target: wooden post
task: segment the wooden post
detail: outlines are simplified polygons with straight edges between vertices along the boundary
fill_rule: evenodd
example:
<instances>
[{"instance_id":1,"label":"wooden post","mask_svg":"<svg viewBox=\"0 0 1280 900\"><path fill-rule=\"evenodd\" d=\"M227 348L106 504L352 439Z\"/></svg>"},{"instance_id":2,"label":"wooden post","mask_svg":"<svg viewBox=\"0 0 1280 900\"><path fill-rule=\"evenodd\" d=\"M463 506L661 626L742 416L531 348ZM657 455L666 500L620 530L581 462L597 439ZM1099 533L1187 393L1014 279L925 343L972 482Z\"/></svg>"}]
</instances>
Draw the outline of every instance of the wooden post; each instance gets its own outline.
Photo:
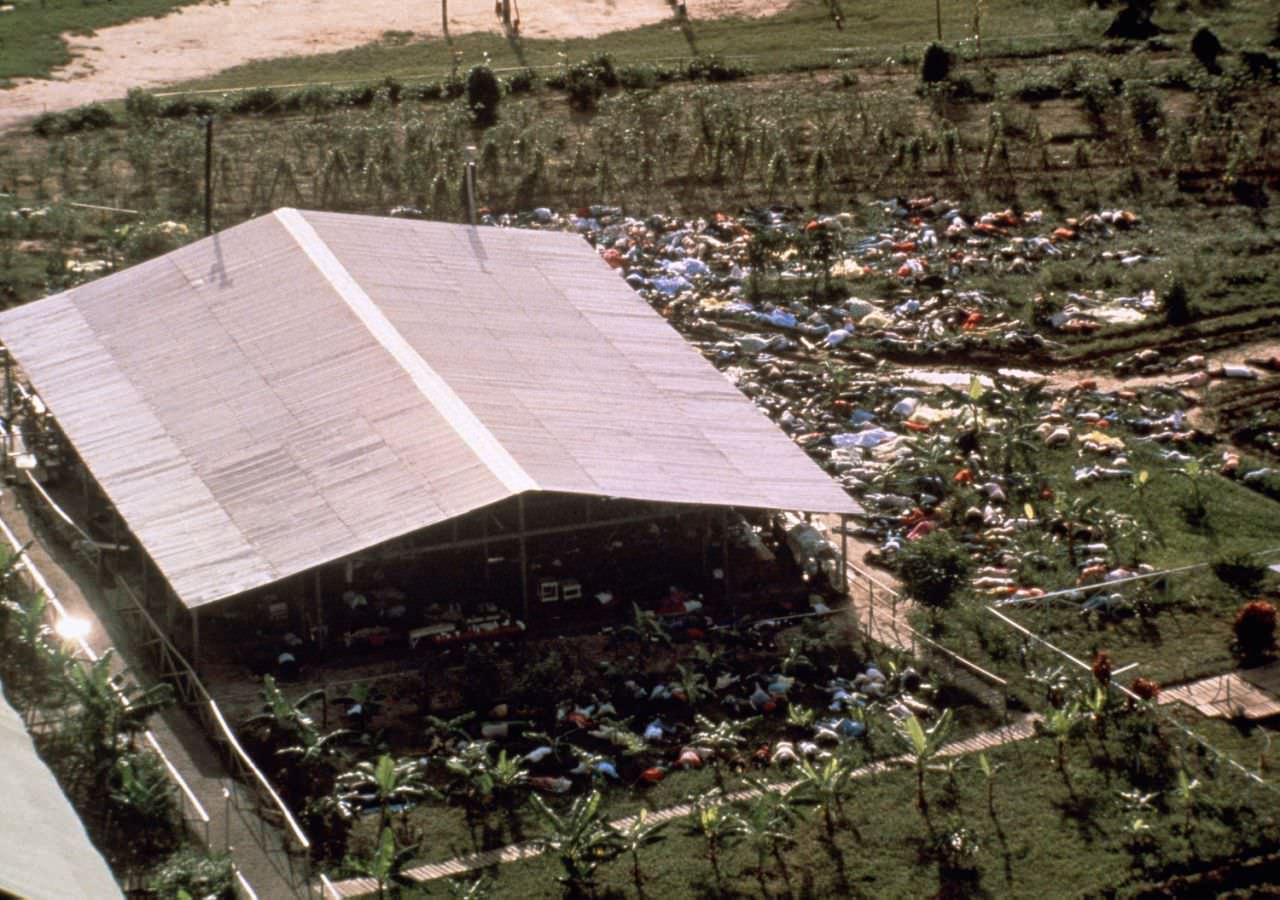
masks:
<instances>
[{"instance_id":1,"label":"wooden post","mask_svg":"<svg viewBox=\"0 0 1280 900\"><path fill-rule=\"evenodd\" d=\"M198 676L200 672L200 640L199 617L199 607L190 610L192 630L192 657L190 661L192 669Z\"/></svg>"},{"instance_id":2,"label":"wooden post","mask_svg":"<svg viewBox=\"0 0 1280 900\"><path fill-rule=\"evenodd\" d=\"M4 355L4 362L5 394L4 399L5 433L3 470L6 475L10 472L13 465L11 439L15 431L13 416L12 357L6 346L3 351Z\"/></svg>"},{"instance_id":3,"label":"wooden post","mask_svg":"<svg viewBox=\"0 0 1280 900\"><path fill-rule=\"evenodd\" d=\"M321 568L317 567L314 571L314 595L315 603L316 625L321 628L324 624L323 595L321 576Z\"/></svg>"},{"instance_id":4,"label":"wooden post","mask_svg":"<svg viewBox=\"0 0 1280 900\"><path fill-rule=\"evenodd\" d=\"M529 583L526 529L525 504L525 494L520 494L517 498L521 588L521 600L522 618L527 628L531 624L529 618Z\"/></svg>"},{"instance_id":5,"label":"wooden post","mask_svg":"<svg viewBox=\"0 0 1280 900\"><path fill-rule=\"evenodd\" d=\"M724 506L721 510L720 522L721 526L722 564L722 571L724 586L724 594L726 602L730 604L730 608L736 621L736 612L731 605L731 583L729 567L729 543L728 520L728 508Z\"/></svg>"},{"instance_id":6,"label":"wooden post","mask_svg":"<svg viewBox=\"0 0 1280 900\"><path fill-rule=\"evenodd\" d=\"M846 514L841 514L840 518L841 536L841 581L842 595L849 597L848 574L848 569L847 528L848 518Z\"/></svg>"},{"instance_id":7,"label":"wooden post","mask_svg":"<svg viewBox=\"0 0 1280 900\"><path fill-rule=\"evenodd\" d=\"M213 166L212 162L213 150L213 117L209 116L204 119L205 130L204 187L205 191L204 202L204 228L206 236L213 234L212 219L212 178Z\"/></svg>"}]
</instances>

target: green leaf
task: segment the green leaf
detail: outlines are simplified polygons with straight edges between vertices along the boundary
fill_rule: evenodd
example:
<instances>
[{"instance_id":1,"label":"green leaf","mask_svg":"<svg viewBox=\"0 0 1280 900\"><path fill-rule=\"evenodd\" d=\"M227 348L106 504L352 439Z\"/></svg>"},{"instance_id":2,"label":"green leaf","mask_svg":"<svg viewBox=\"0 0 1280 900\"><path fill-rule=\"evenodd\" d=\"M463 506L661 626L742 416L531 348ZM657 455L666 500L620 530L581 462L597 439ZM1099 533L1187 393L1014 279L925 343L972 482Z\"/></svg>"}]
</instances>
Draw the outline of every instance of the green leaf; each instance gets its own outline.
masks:
<instances>
[{"instance_id":1,"label":"green leaf","mask_svg":"<svg viewBox=\"0 0 1280 900\"><path fill-rule=\"evenodd\" d=\"M980 769L986 778L991 778L993 771L990 762L984 750L978 754L978 761Z\"/></svg>"},{"instance_id":2,"label":"green leaf","mask_svg":"<svg viewBox=\"0 0 1280 900\"><path fill-rule=\"evenodd\" d=\"M905 720L904 726L905 730L913 745L917 754L924 754L928 746L928 740L919 719L913 715Z\"/></svg>"},{"instance_id":3,"label":"green leaf","mask_svg":"<svg viewBox=\"0 0 1280 900\"><path fill-rule=\"evenodd\" d=\"M975 402L980 399L987 392L977 375L971 375L968 388L968 396L971 402Z\"/></svg>"},{"instance_id":4,"label":"green leaf","mask_svg":"<svg viewBox=\"0 0 1280 900\"><path fill-rule=\"evenodd\" d=\"M1141 485L1145 485L1149 480L1149 472L1144 469L1138 472L1137 476L1138 484Z\"/></svg>"},{"instance_id":5,"label":"green leaf","mask_svg":"<svg viewBox=\"0 0 1280 900\"><path fill-rule=\"evenodd\" d=\"M1024 511L1026 518L1034 520L1036 517L1035 507L1028 501L1024 506Z\"/></svg>"}]
</instances>

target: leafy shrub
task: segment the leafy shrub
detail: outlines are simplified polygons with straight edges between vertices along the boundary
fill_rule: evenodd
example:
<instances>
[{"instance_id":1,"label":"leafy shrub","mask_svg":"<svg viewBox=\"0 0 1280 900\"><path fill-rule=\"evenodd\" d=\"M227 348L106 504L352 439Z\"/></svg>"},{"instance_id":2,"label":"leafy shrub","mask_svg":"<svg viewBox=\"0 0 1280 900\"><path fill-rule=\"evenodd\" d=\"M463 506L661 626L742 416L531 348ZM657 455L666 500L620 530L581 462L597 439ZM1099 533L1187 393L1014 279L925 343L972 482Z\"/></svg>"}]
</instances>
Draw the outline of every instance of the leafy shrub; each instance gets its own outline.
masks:
<instances>
[{"instance_id":1,"label":"leafy shrub","mask_svg":"<svg viewBox=\"0 0 1280 900\"><path fill-rule=\"evenodd\" d=\"M1280 82L1280 60L1264 52L1246 50L1241 52L1241 60L1251 79L1255 81L1268 80L1272 83Z\"/></svg>"},{"instance_id":2,"label":"leafy shrub","mask_svg":"<svg viewBox=\"0 0 1280 900\"><path fill-rule=\"evenodd\" d=\"M125 103L126 116L131 120L142 123L149 122L159 117L161 108L160 100L151 92L138 88L132 88L127 93Z\"/></svg>"},{"instance_id":3,"label":"leafy shrub","mask_svg":"<svg viewBox=\"0 0 1280 900\"><path fill-rule=\"evenodd\" d=\"M380 86L384 91L387 98L392 104L399 103L404 95L404 85L397 79L391 76L386 76L381 81Z\"/></svg>"},{"instance_id":4,"label":"leafy shrub","mask_svg":"<svg viewBox=\"0 0 1280 900\"><path fill-rule=\"evenodd\" d=\"M337 94L331 85L311 84L290 93L280 100L282 108L288 111L315 114L333 109L337 102Z\"/></svg>"},{"instance_id":5,"label":"leafy shrub","mask_svg":"<svg viewBox=\"0 0 1280 900\"><path fill-rule=\"evenodd\" d=\"M442 83L438 82L425 82L413 87L410 91L410 96L416 99L424 101L433 101L442 99L444 95L444 87Z\"/></svg>"},{"instance_id":6,"label":"leafy shrub","mask_svg":"<svg viewBox=\"0 0 1280 900\"><path fill-rule=\"evenodd\" d=\"M160 115L165 118L181 118L189 116L206 116L213 115L221 111L222 107L217 100L207 97L197 97L179 96L162 103L160 110Z\"/></svg>"},{"instance_id":7,"label":"leafy shrub","mask_svg":"<svg viewBox=\"0 0 1280 900\"><path fill-rule=\"evenodd\" d=\"M116 124L115 116L103 105L96 103L93 103L77 107L68 112L68 119L71 125L71 130L77 131L110 127Z\"/></svg>"},{"instance_id":8,"label":"leafy shrub","mask_svg":"<svg viewBox=\"0 0 1280 900\"><path fill-rule=\"evenodd\" d=\"M510 94L520 94L532 92L538 83L539 79L537 74L531 69L527 68L512 75L507 83L507 89Z\"/></svg>"},{"instance_id":9,"label":"leafy shrub","mask_svg":"<svg viewBox=\"0 0 1280 900\"><path fill-rule=\"evenodd\" d=\"M53 112L46 112L37 117L32 124L32 129L34 133L42 137L48 137L65 134L70 130L69 122L65 114Z\"/></svg>"},{"instance_id":10,"label":"leafy shrub","mask_svg":"<svg viewBox=\"0 0 1280 900\"><path fill-rule=\"evenodd\" d=\"M1165 317L1168 324L1174 326L1181 326L1190 322L1192 318L1192 311L1187 291L1181 281L1175 281L1164 296Z\"/></svg>"},{"instance_id":11,"label":"leafy shrub","mask_svg":"<svg viewBox=\"0 0 1280 900\"><path fill-rule=\"evenodd\" d=\"M1244 605L1239 611L1233 624L1234 641L1231 649L1243 665L1251 665L1263 662L1275 654L1276 648L1276 608L1268 601L1254 601Z\"/></svg>"},{"instance_id":12,"label":"leafy shrub","mask_svg":"<svg viewBox=\"0 0 1280 900\"><path fill-rule=\"evenodd\" d=\"M924 52L921 68L921 80L927 84L933 84L945 81L949 76L955 59L949 50L936 42L931 42Z\"/></svg>"},{"instance_id":13,"label":"leafy shrub","mask_svg":"<svg viewBox=\"0 0 1280 900\"><path fill-rule=\"evenodd\" d=\"M1060 98L1063 93L1062 87L1050 80L1029 80L1024 82L1015 89L1014 96L1020 101L1032 103Z\"/></svg>"},{"instance_id":14,"label":"leafy shrub","mask_svg":"<svg viewBox=\"0 0 1280 900\"><path fill-rule=\"evenodd\" d=\"M1212 564L1212 571L1218 579L1237 593L1243 596L1255 595L1261 588L1267 573L1266 567L1256 563L1247 555L1218 558Z\"/></svg>"},{"instance_id":15,"label":"leafy shrub","mask_svg":"<svg viewBox=\"0 0 1280 900\"><path fill-rule=\"evenodd\" d=\"M337 100L339 105L355 107L366 107L372 104L376 94L375 86L368 84L364 85L357 85L337 90Z\"/></svg>"},{"instance_id":16,"label":"leafy shrub","mask_svg":"<svg viewBox=\"0 0 1280 900\"><path fill-rule=\"evenodd\" d=\"M1130 83L1126 86L1125 95L1131 119L1144 140L1150 141L1155 139L1163 122L1163 112L1159 98L1151 88L1142 83Z\"/></svg>"},{"instance_id":17,"label":"leafy shrub","mask_svg":"<svg viewBox=\"0 0 1280 900\"><path fill-rule=\"evenodd\" d=\"M234 896L234 879L230 857L223 855L208 855L188 849L177 853L158 869L151 880L148 888L158 896L168 898L179 897L181 891L194 898L221 900L231 900Z\"/></svg>"},{"instance_id":18,"label":"leafy shrub","mask_svg":"<svg viewBox=\"0 0 1280 900\"><path fill-rule=\"evenodd\" d=\"M616 88L621 84L611 55L607 53L599 53L589 59L587 63L594 71L597 77L606 88Z\"/></svg>"},{"instance_id":19,"label":"leafy shrub","mask_svg":"<svg viewBox=\"0 0 1280 900\"><path fill-rule=\"evenodd\" d=\"M1190 46L1191 52L1206 70L1212 74L1220 74L1222 70L1218 63L1218 59L1225 51L1218 37L1206 27L1202 27L1193 34Z\"/></svg>"},{"instance_id":20,"label":"leafy shrub","mask_svg":"<svg viewBox=\"0 0 1280 900\"><path fill-rule=\"evenodd\" d=\"M64 113L44 113L33 122L32 129L36 134L46 137L56 135L109 127L117 123L115 117L103 104L91 103L70 110Z\"/></svg>"},{"instance_id":21,"label":"leafy shrub","mask_svg":"<svg viewBox=\"0 0 1280 900\"><path fill-rule=\"evenodd\" d=\"M467 105L477 126L486 128L497 122L497 111L501 96L501 86L490 68L483 65L475 65L469 70L466 80L466 89Z\"/></svg>"},{"instance_id":22,"label":"leafy shrub","mask_svg":"<svg viewBox=\"0 0 1280 900\"><path fill-rule=\"evenodd\" d=\"M140 223L123 226L115 231L120 251L126 262L132 264L157 257L180 247L190 239L189 229L184 224L166 221L158 223Z\"/></svg>"},{"instance_id":23,"label":"leafy shrub","mask_svg":"<svg viewBox=\"0 0 1280 900\"><path fill-rule=\"evenodd\" d=\"M447 99L456 99L463 96L466 91L466 83L465 79L459 76L449 76L442 84L443 95Z\"/></svg>"},{"instance_id":24,"label":"leafy shrub","mask_svg":"<svg viewBox=\"0 0 1280 900\"><path fill-rule=\"evenodd\" d=\"M274 89L267 87L259 87L234 95L229 104L229 108L232 113L244 115L249 114L260 114L272 111L279 105L279 99Z\"/></svg>"},{"instance_id":25,"label":"leafy shrub","mask_svg":"<svg viewBox=\"0 0 1280 900\"><path fill-rule=\"evenodd\" d=\"M962 547L949 533L937 531L918 540L908 542L898 554L897 561L899 577L908 595L933 610L943 609L952 605L956 593L966 580L972 563Z\"/></svg>"},{"instance_id":26,"label":"leafy shrub","mask_svg":"<svg viewBox=\"0 0 1280 900\"><path fill-rule=\"evenodd\" d=\"M689 80L694 81L725 82L737 80L747 76L750 72L745 66L729 63L714 55L692 59L685 68L685 77Z\"/></svg>"},{"instance_id":27,"label":"leafy shrub","mask_svg":"<svg viewBox=\"0 0 1280 900\"><path fill-rule=\"evenodd\" d=\"M647 64L625 66L618 70L618 75L621 86L628 89L647 89L655 87L658 83L658 71L654 66Z\"/></svg>"},{"instance_id":28,"label":"leafy shrub","mask_svg":"<svg viewBox=\"0 0 1280 900\"><path fill-rule=\"evenodd\" d=\"M593 110L605 92L605 86L589 63L579 63L569 68L565 75L564 86L568 94L570 106L579 110Z\"/></svg>"}]
</instances>

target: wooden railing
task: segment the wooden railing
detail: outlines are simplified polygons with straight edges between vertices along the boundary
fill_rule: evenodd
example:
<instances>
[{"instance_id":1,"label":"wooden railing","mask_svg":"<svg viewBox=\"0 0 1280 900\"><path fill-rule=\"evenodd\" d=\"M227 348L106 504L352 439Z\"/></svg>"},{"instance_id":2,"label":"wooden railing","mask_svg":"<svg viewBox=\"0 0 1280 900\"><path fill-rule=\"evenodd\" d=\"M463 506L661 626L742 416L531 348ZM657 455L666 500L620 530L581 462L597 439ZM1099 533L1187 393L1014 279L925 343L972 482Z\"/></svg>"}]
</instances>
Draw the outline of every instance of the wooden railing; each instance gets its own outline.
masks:
<instances>
[{"instance_id":1,"label":"wooden railing","mask_svg":"<svg viewBox=\"0 0 1280 900\"><path fill-rule=\"evenodd\" d=\"M187 661L147 610L131 584L97 552L97 544L62 509L34 478L28 478L32 487L63 533L71 537L74 544L94 548L93 558L112 579L114 589L113 608L140 648L150 655L160 678L174 687L178 701L195 714L221 754L233 778L223 780L223 792L229 810L234 809L261 850L297 897L323 894L323 883L312 879L310 841L282 799L244 751L221 712ZM184 823L196 839L210 851L231 849L225 844L220 849L210 842L210 817L194 792L164 751L153 733L148 729L143 740L155 752L178 791ZM66 609L5 522L0 519L0 528L32 583L30 588L43 594L59 619L67 617ZM256 898L256 892L233 862L237 893L244 898ZM83 638L77 638L77 649L91 662L99 658ZM282 832L267 824L266 816L284 823Z\"/></svg>"},{"instance_id":2,"label":"wooden railing","mask_svg":"<svg viewBox=\"0 0 1280 900\"><path fill-rule=\"evenodd\" d=\"M164 751L152 731L148 729L143 735L143 742L156 756L175 787L184 826L203 846L210 847L210 818L202 803ZM0 519L0 529L12 550L20 572L27 577L29 589L45 598L48 603L50 626L56 628L59 622L69 618L64 606L6 522ZM78 660L90 664L96 663L100 657L82 636L70 639L77 651L75 655ZM116 693L126 706L129 702L119 687Z\"/></svg>"}]
</instances>

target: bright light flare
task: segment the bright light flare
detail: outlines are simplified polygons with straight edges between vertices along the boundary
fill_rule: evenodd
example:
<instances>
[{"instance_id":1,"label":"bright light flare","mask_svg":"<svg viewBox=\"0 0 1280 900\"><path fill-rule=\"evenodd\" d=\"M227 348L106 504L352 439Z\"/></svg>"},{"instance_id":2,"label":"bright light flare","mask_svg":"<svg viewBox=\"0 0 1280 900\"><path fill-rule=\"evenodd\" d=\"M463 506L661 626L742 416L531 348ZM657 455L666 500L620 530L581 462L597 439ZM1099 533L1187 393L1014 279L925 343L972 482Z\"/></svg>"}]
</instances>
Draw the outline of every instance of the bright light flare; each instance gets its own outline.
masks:
<instances>
[{"instance_id":1,"label":"bright light flare","mask_svg":"<svg viewBox=\"0 0 1280 900\"><path fill-rule=\"evenodd\" d=\"M89 634L91 627L89 620L73 616L64 616L55 624L55 632L66 641L77 641L85 638Z\"/></svg>"}]
</instances>

